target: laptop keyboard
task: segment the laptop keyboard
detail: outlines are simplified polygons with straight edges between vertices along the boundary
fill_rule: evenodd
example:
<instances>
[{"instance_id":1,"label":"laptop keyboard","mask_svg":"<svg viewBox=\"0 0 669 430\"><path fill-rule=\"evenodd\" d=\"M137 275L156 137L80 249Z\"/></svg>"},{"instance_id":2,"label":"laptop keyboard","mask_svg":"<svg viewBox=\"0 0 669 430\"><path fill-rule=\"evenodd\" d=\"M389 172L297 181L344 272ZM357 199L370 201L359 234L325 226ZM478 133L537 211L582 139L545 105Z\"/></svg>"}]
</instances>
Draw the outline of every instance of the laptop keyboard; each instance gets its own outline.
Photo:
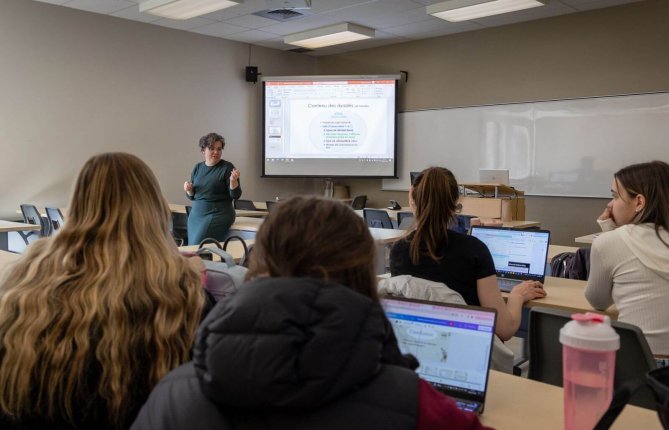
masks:
<instances>
[{"instance_id":1,"label":"laptop keyboard","mask_svg":"<svg viewBox=\"0 0 669 430\"><path fill-rule=\"evenodd\" d=\"M461 410L468 412L472 412L475 413L477 412L479 407L479 403L471 401L468 401L460 399L454 399L457 407Z\"/></svg>"},{"instance_id":2,"label":"laptop keyboard","mask_svg":"<svg viewBox=\"0 0 669 430\"><path fill-rule=\"evenodd\" d=\"M521 282L521 281L509 279L502 279L498 278L497 281L498 281L498 285L501 291L508 292L510 292L512 288Z\"/></svg>"}]
</instances>

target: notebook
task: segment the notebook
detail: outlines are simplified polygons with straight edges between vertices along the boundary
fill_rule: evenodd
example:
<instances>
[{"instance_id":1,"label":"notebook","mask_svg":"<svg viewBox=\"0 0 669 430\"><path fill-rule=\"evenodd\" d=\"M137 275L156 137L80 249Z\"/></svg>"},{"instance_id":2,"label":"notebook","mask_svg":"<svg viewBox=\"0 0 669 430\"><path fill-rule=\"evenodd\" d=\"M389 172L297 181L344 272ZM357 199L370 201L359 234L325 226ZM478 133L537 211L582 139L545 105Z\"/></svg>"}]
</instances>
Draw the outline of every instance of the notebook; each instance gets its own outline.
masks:
<instances>
[{"instance_id":1,"label":"notebook","mask_svg":"<svg viewBox=\"0 0 669 430\"><path fill-rule=\"evenodd\" d=\"M497 169L479 169L479 182L485 184L496 184L509 185L509 170Z\"/></svg>"},{"instance_id":2,"label":"notebook","mask_svg":"<svg viewBox=\"0 0 669 430\"><path fill-rule=\"evenodd\" d=\"M526 280L533 280L544 283L547 260L550 232L545 230L521 229L481 226L472 226L470 234L479 239L486 245L493 257L498 283L502 291L508 292L517 284Z\"/></svg>"},{"instance_id":3,"label":"notebook","mask_svg":"<svg viewBox=\"0 0 669 430\"><path fill-rule=\"evenodd\" d=\"M418 375L443 393L455 399L457 405L461 409L479 414L483 412L488 380L496 315L495 309L424 301L393 297L384 297L380 301L393 327L401 352L414 355L421 364L416 370Z\"/></svg>"}]
</instances>

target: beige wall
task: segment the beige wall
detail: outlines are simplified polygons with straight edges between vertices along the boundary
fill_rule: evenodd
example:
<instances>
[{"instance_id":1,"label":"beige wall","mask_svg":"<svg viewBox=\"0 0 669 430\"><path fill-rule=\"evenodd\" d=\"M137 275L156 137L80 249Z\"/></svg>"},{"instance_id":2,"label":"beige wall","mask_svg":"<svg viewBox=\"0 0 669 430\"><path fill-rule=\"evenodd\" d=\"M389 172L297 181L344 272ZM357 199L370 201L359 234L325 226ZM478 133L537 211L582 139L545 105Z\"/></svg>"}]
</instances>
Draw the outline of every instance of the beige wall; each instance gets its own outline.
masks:
<instances>
[{"instance_id":1,"label":"beige wall","mask_svg":"<svg viewBox=\"0 0 669 430\"><path fill-rule=\"evenodd\" d=\"M400 87L400 111L420 109L583 97L644 92L669 91L669 0L648 0L627 5L435 38L338 55L318 58L318 72L325 74L397 73L401 70L409 71L409 80ZM598 199L541 197L528 197L526 217L542 221L542 225L553 231L553 243L573 245L573 238L593 231L597 227L593 220L601 211L606 201ZM369 206L385 206L388 199L397 199L406 205L406 193L380 191L380 180L347 180L353 194L366 194L370 199ZM669 150L664 154L657 154L658 158L669 160Z\"/></svg>"},{"instance_id":2,"label":"beige wall","mask_svg":"<svg viewBox=\"0 0 669 430\"><path fill-rule=\"evenodd\" d=\"M158 177L164 193L171 202L183 202L183 183L200 156L196 141L208 131L219 131L228 141L223 157L234 162L241 172L244 197L262 200L295 192L309 192L322 185L314 180L272 180L259 178L261 128L260 85L244 82L244 68L248 63L249 45L206 36L27 0L1 0L0 7L0 172L3 185L0 195L0 219L15 218L19 203L66 206L74 178L84 161L93 154L106 151L125 151L137 154L151 166ZM316 62L312 57L253 46L251 61L265 75L314 74Z\"/></svg>"}]
</instances>

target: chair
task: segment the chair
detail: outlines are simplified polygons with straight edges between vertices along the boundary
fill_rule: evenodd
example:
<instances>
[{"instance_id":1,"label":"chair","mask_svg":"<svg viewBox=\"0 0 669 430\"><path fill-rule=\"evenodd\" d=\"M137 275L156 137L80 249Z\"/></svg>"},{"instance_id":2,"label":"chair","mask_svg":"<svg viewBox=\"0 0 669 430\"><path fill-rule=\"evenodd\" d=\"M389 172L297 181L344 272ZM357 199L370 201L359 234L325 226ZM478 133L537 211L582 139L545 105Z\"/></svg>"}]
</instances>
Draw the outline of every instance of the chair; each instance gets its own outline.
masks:
<instances>
[{"instance_id":1,"label":"chair","mask_svg":"<svg viewBox=\"0 0 669 430\"><path fill-rule=\"evenodd\" d=\"M389 215L387 211L382 209L375 209L363 208L363 217L369 227L390 229L394 229Z\"/></svg>"},{"instance_id":2,"label":"chair","mask_svg":"<svg viewBox=\"0 0 669 430\"><path fill-rule=\"evenodd\" d=\"M22 236L27 245L28 243L28 237L33 236L42 237L50 235L50 228L49 224L42 218L36 206L28 204L21 204L20 206L23 216L24 222L28 224L39 225L40 229L39 233L35 231L22 235Z\"/></svg>"},{"instance_id":3,"label":"chair","mask_svg":"<svg viewBox=\"0 0 669 430\"><path fill-rule=\"evenodd\" d=\"M562 346L559 341L559 330L570 320L572 312L536 306L530 309L529 324L529 361L528 378L558 386L563 386L563 377ZM620 336L620 348L616 354L616 364L614 382L614 390L629 379L643 378L646 373L656 367L656 363L645 338L640 329L633 325L617 321L612 321L612 326ZM651 409L655 408L655 401L651 393L642 390L633 396L630 403L639 406Z\"/></svg>"},{"instance_id":4,"label":"chair","mask_svg":"<svg viewBox=\"0 0 669 430\"><path fill-rule=\"evenodd\" d=\"M271 213L275 206L278 202L273 200L268 200L270 201L266 201L267 210L270 214Z\"/></svg>"},{"instance_id":5,"label":"chair","mask_svg":"<svg viewBox=\"0 0 669 430\"><path fill-rule=\"evenodd\" d=\"M188 205L186 205L185 208L187 217L189 217L191 212L192 206Z\"/></svg>"},{"instance_id":6,"label":"chair","mask_svg":"<svg viewBox=\"0 0 669 430\"><path fill-rule=\"evenodd\" d=\"M256 206L254 204L251 200L234 200L234 207L235 209L246 210L257 210Z\"/></svg>"},{"instance_id":7,"label":"chair","mask_svg":"<svg viewBox=\"0 0 669 430\"><path fill-rule=\"evenodd\" d=\"M410 227L413 222L413 216L414 218L413 212L407 211L399 211L401 212L397 212L397 221L398 229L406 230Z\"/></svg>"},{"instance_id":8,"label":"chair","mask_svg":"<svg viewBox=\"0 0 669 430\"><path fill-rule=\"evenodd\" d=\"M452 223L449 227L453 230L464 234L468 234L471 227L471 219L476 217L470 215L466 215L458 214L455 218Z\"/></svg>"},{"instance_id":9,"label":"chair","mask_svg":"<svg viewBox=\"0 0 669 430\"><path fill-rule=\"evenodd\" d=\"M359 210L363 209L366 205L367 200L367 196L365 195L359 195L354 197L351 203L351 207L355 210Z\"/></svg>"},{"instance_id":10,"label":"chair","mask_svg":"<svg viewBox=\"0 0 669 430\"><path fill-rule=\"evenodd\" d=\"M46 214L51 228L51 235L57 231L62 227L64 222L64 218L62 212L57 208L45 207Z\"/></svg>"},{"instance_id":11,"label":"chair","mask_svg":"<svg viewBox=\"0 0 669 430\"><path fill-rule=\"evenodd\" d=\"M188 243L188 232L187 228L188 214L188 209L186 213L172 212L172 235L174 239L178 246L182 246ZM186 206L187 210L190 206Z\"/></svg>"}]
</instances>

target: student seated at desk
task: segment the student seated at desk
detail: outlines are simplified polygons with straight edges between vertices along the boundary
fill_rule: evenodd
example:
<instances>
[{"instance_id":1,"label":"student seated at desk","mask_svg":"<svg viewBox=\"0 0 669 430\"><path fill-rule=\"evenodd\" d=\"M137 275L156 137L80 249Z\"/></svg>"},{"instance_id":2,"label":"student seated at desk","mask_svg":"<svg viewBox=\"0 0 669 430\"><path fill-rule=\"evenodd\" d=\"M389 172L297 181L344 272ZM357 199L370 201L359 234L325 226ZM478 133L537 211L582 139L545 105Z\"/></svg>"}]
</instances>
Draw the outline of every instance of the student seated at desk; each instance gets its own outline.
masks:
<instances>
[{"instance_id":1,"label":"student seated at desk","mask_svg":"<svg viewBox=\"0 0 669 430\"><path fill-rule=\"evenodd\" d=\"M520 327L522 307L525 302L547 295L540 282L526 281L514 287L505 303L497 283L495 266L491 255L485 244L478 239L449 229L449 225L457 212L458 208L459 191L457 181L449 169L438 167L431 167L420 173L416 178L409 192L409 200L410 206L415 215L414 230L405 238L395 243L390 254L390 267L392 276L407 275L443 283L463 296L467 304L494 308L498 311L496 334L503 340L507 340L513 336Z\"/></svg>"},{"instance_id":2,"label":"student seated at desk","mask_svg":"<svg viewBox=\"0 0 669 430\"><path fill-rule=\"evenodd\" d=\"M85 429L98 430L124 429L130 425L155 384L170 370L188 360L204 302L201 276L178 251L169 231L170 212L154 175L145 163L131 154L109 153L93 157L86 162L77 179L68 209L68 220L57 235L38 240L29 246L24 256L10 267L0 283L0 428L5 430L22 429Z\"/></svg>"},{"instance_id":3,"label":"student seated at desk","mask_svg":"<svg viewBox=\"0 0 669 430\"><path fill-rule=\"evenodd\" d=\"M636 325L642 330L660 367L669 365L669 280L669 165L661 160L627 166L615 173L611 190L613 197L598 221L605 233L601 234L593 241L590 258L590 272L585 294L591 305L598 309L605 309L615 303L621 321Z\"/></svg>"},{"instance_id":4,"label":"student seated at desk","mask_svg":"<svg viewBox=\"0 0 669 430\"><path fill-rule=\"evenodd\" d=\"M475 415L458 410L452 400L438 392L414 373L409 359L401 354L391 326L380 305L376 291L374 242L365 223L350 207L330 199L294 197L271 212L258 231L249 270L250 280L235 295L219 302L199 328L193 362L174 370L156 387L133 425L132 430L268 428L287 429L482 429Z\"/></svg>"}]
</instances>

